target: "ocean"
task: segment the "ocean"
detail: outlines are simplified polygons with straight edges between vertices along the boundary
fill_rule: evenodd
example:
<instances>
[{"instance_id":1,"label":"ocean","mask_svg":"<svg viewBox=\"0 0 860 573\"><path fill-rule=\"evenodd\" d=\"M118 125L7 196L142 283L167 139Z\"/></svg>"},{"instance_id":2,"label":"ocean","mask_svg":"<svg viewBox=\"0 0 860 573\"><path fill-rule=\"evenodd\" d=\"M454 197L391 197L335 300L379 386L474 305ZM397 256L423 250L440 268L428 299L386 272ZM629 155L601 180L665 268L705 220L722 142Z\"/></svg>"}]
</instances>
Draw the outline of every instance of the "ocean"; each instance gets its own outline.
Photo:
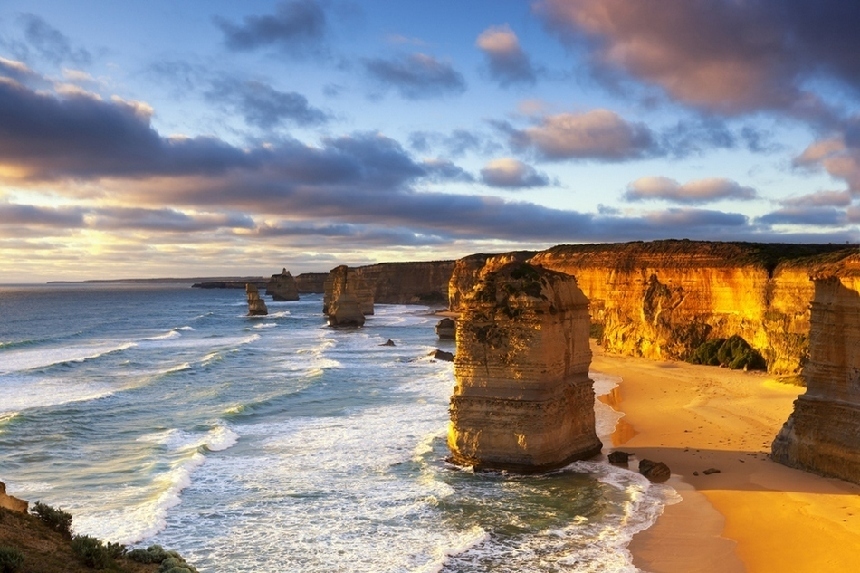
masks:
<instances>
[{"instance_id":1,"label":"ocean","mask_svg":"<svg viewBox=\"0 0 860 573\"><path fill-rule=\"evenodd\" d=\"M88 283L0 287L0 478L11 495L60 507L74 515L73 531L136 546L160 545L177 550L202 572L627 572L636 571L626 547L633 534L650 526L675 495L669 487L651 484L638 474L597 461L580 462L542 476L477 473L445 463L448 398L454 385L452 364L428 357L435 348L454 351L454 343L437 340L430 307L380 304L361 330L328 329L321 313L322 295L303 295L301 302L268 302L269 316L249 318L243 290L198 290L179 284ZM597 402L598 430L603 437L611 433L619 414ZM598 393L607 393L619 380L592 372ZM397 346L381 346L390 338Z\"/></svg>"}]
</instances>

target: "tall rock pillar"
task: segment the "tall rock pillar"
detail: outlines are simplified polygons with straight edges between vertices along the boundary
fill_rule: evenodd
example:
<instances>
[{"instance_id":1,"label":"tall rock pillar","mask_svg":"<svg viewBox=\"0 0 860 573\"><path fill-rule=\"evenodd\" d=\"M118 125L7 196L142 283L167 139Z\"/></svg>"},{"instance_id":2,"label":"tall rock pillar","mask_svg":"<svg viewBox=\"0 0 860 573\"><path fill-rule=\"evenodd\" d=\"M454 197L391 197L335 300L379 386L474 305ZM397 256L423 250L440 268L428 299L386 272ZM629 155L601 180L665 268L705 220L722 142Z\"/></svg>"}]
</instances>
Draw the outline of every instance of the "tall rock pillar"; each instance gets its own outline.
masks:
<instances>
[{"instance_id":1,"label":"tall rock pillar","mask_svg":"<svg viewBox=\"0 0 860 573\"><path fill-rule=\"evenodd\" d=\"M245 285L245 289L248 305L248 316L259 316L268 314L268 310L263 300L260 298L258 289L255 284L247 283Z\"/></svg>"},{"instance_id":2,"label":"tall rock pillar","mask_svg":"<svg viewBox=\"0 0 860 573\"><path fill-rule=\"evenodd\" d=\"M860 255L853 255L834 265L821 267L812 277L815 287L810 317L809 359L803 371L808 390L795 401L795 409L773 443L772 456L774 460L786 465L845 480L860 483Z\"/></svg>"},{"instance_id":3,"label":"tall rock pillar","mask_svg":"<svg viewBox=\"0 0 860 573\"><path fill-rule=\"evenodd\" d=\"M524 472L537 472L561 467L573 461L594 456L602 450L595 429L593 382L587 377L590 363L588 301L572 276L521 263L512 263L485 275L463 301L461 318L457 321L455 371L456 383L450 405L451 422L447 439L454 463L473 466L477 470L494 469Z\"/></svg>"}]
</instances>

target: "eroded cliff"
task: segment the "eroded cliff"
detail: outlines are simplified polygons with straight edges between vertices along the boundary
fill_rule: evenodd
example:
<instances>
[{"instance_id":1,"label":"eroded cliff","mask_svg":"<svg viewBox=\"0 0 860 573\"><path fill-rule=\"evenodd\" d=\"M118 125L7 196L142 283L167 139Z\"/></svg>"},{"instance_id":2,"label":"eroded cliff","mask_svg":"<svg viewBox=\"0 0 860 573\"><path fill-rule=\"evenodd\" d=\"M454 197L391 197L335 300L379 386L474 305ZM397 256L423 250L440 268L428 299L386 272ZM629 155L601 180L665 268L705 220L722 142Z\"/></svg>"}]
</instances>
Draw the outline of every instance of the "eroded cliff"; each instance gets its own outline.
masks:
<instances>
[{"instance_id":1,"label":"eroded cliff","mask_svg":"<svg viewBox=\"0 0 860 573\"><path fill-rule=\"evenodd\" d=\"M840 258L849 254L842 245L791 245L701 242L668 240L643 243L584 245L561 245L536 254L528 259L529 263L576 276L579 286L590 300L591 320L606 350L656 359L685 359L704 342L717 338L742 337L764 356L771 372L778 374L797 374L806 360L809 328L809 305L814 289L808 278L810 269L821 262L821 257ZM449 299L452 310L457 310L464 291L487 270L491 270L502 256L485 258L486 270L475 259L458 261L452 278Z\"/></svg>"},{"instance_id":2,"label":"eroded cliff","mask_svg":"<svg viewBox=\"0 0 860 573\"><path fill-rule=\"evenodd\" d=\"M266 286L266 293L271 296L274 301L295 301L299 300L299 294L296 282L291 273L284 268L280 274L273 274Z\"/></svg>"},{"instance_id":3,"label":"eroded cliff","mask_svg":"<svg viewBox=\"0 0 860 573\"><path fill-rule=\"evenodd\" d=\"M330 315L333 307L338 300L345 295L350 295L349 305L357 304L363 315L374 315L374 303L373 288L356 269L341 265L331 270L325 282L324 288L323 311L324 315Z\"/></svg>"},{"instance_id":4,"label":"eroded cliff","mask_svg":"<svg viewBox=\"0 0 860 573\"><path fill-rule=\"evenodd\" d=\"M811 306L809 360L803 372L808 390L796 400L794 410L772 445L772 458L783 464L850 481L860 484L860 253L834 263L822 265L813 272L814 293Z\"/></svg>"},{"instance_id":5,"label":"eroded cliff","mask_svg":"<svg viewBox=\"0 0 860 573\"><path fill-rule=\"evenodd\" d=\"M588 301L571 276L519 263L511 263L485 275L463 301L461 318L457 321L455 364L456 385L451 400L448 440L452 462L481 469L500 469L524 472L543 471L595 455L602 448L595 431L594 394L588 371L590 363Z\"/></svg>"}]
</instances>

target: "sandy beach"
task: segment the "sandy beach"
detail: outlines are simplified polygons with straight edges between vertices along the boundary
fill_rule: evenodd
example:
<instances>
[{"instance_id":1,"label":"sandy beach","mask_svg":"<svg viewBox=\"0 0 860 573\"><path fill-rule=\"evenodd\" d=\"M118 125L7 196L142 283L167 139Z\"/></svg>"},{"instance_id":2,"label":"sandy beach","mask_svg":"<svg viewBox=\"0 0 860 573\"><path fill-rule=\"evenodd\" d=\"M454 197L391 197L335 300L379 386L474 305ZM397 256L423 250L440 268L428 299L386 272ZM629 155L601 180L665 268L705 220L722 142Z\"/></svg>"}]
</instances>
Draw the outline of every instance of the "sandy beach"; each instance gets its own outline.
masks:
<instances>
[{"instance_id":1,"label":"sandy beach","mask_svg":"<svg viewBox=\"0 0 860 573\"><path fill-rule=\"evenodd\" d=\"M766 374L608 355L595 345L592 370L622 377L621 385L603 400L625 414L605 451L617 449L635 454L631 469L643 458L665 462L672 470L671 484L684 500L667 508L654 526L636 536L630 546L637 568L653 573L726 572L857 572L857 552L860 547L860 486L788 468L768 460L769 445L792 410L795 397L806 389L780 383ZM714 468L720 473L703 473Z\"/></svg>"}]
</instances>

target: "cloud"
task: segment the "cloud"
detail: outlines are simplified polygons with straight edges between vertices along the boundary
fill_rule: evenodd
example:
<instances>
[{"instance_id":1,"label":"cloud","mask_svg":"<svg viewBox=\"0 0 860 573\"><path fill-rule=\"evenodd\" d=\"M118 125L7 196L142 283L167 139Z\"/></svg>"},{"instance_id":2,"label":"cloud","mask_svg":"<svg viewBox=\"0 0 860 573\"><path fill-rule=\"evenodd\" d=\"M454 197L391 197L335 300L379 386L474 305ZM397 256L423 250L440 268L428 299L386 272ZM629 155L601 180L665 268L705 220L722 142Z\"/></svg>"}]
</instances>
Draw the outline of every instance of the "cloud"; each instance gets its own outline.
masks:
<instances>
[{"instance_id":1,"label":"cloud","mask_svg":"<svg viewBox=\"0 0 860 573\"><path fill-rule=\"evenodd\" d=\"M860 147L848 146L844 134L815 141L808 146L800 155L794 159L794 166L814 171L822 169L836 179L844 180L853 194L860 194Z\"/></svg>"},{"instance_id":2,"label":"cloud","mask_svg":"<svg viewBox=\"0 0 860 573\"><path fill-rule=\"evenodd\" d=\"M853 55L860 51L860 35L855 33L860 21L860 6L841 0L761 0L757 2L665 0L542 0L535 5L547 27L574 49L587 53L598 76L623 74L649 84L659 86L674 100L709 111L731 115L762 110L776 110L806 119L832 121L832 113L817 94L808 90L809 81L823 78L847 85L856 92L860 87L860 63Z\"/></svg>"},{"instance_id":3,"label":"cloud","mask_svg":"<svg viewBox=\"0 0 860 573\"><path fill-rule=\"evenodd\" d=\"M51 84L39 74L31 70L27 65L22 62L7 59L0 57L0 77L9 79L32 88L44 88Z\"/></svg>"},{"instance_id":4,"label":"cloud","mask_svg":"<svg viewBox=\"0 0 860 573\"><path fill-rule=\"evenodd\" d=\"M440 61L428 55L420 53L416 53L408 56L402 56L391 59L371 59L364 62L365 68L368 74L384 86L395 88L405 99L425 99L449 95L458 95L465 91L466 87L464 77L448 63Z\"/></svg>"},{"instance_id":5,"label":"cloud","mask_svg":"<svg viewBox=\"0 0 860 573\"><path fill-rule=\"evenodd\" d=\"M92 59L91 54L86 49L74 47L70 39L39 16L30 13L20 14L20 20L23 26L24 36L29 46L33 48L41 58L55 65L59 65L66 62L81 66L90 64Z\"/></svg>"},{"instance_id":6,"label":"cloud","mask_svg":"<svg viewBox=\"0 0 860 573\"><path fill-rule=\"evenodd\" d=\"M117 207L95 208L85 217L88 227L99 230L138 230L180 233L206 232L226 228L233 229L237 228L252 229L256 225L250 216L239 213L186 213L170 208L152 209Z\"/></svg>"},{"instance_id":7,"label":"cloud","mask_svg":"<svg viewBox=\"0 0 860 573\"><path fill-rule=\"evenodd\" d=\"M847 191L819 191L814 193L782 200L781 204L787 207L846 207L850 204L852 199L851 194Z\"/></svg>"},{"instance_id":8,"label":"cloud","mask_svg":"<svg viewBox=\"0 0 860 573\"><path fill-rule=\"evenodd\" d=\"M842 226L850 223L845 208L814 206L789 206L757 218L759 223L770 224L807 225L820 226Z\"/></svg>"},{"instance_id":9,"label":"cloud","mask_svg":"<svg viewBox=\"0 0 860 573\"><path fill-rule=\"evenodd\" d=\"M491 78L504 87L514 84L535 84L537 74L527 54L522 49L518 39L508 25L491 27L482 32L477 38L476 45L484 53Z\"/></svg>"},{"instance_id":10,"label":"cloud","mask_svg":"<svg viewBox=\"0 0 860 573\"><path fill-rule=\"evenodd\" d=\"M47 207L0 203L0 225L4 226L19 225L29 225L70 228L78 228L84 226L82 209L75 207Z\"/></svg>"},{"instance_id":11,"label":"cloud","mask_svg":"<svg viewBox=\"0 0 860 573\"><path fill-rule=\"evenodd\" d=\"M708 178L690 181L682 185L673 179L665 177L643 177L636 180L629 185L624 197L627 201L660 200L685 204L702 204L724 199L739 200L751 200L757 198L757 193L752 187L742 186L736 182L725 178Z\"/></svg>"},{"instance_id":12,"label":"cloud","mask_svg":"<svg viewBox=\"0 0 860 573\"><path fill-rule=\"evenodd\" d=\"M451 181L470 182L474 182L474 177L463 169L449 160L442 158L434 158L432 159L425 159L422 164L429 179L436 181L445 180Z\"/></svg>"},{"instance_id":13,"label":"cloud","mask_svg":"<svg viewBox=\"0 0 860 573\"><path fill-rule=\"evenodd\" d=\"M517 189L548 186L550 184L548 176L539 172L532 167L514 158L502 158L491 160L481 171L482 182L488 186L495 187Z\"/></svg>"},{"instance_id":14,"label":"cloud","mask_svg":"<svg viewBox=\"0 0 860 573\"><path fill-rule=\"evenodd\" d=\"M294 0L279 3L274 14L259 16L245 16L242 24L238 25L217 17L215 22L224 34L227 47L236 51L250 51L261 48L273 46L293 55L304 55L321 52L327 28L326 16L320 2L313 0Z\"/></svg>"},{"instance_id":15,"label":"cloud","mask_svg":"<svg viewBox=\"0 0 860 573\"><path fill-rule=\"evenodd\" d=\"M205 95L209 101L223 102L243 116L246 123L262 129L269 129L289 123L303 127L320 125L329 120L328 115L319 109L312 107L304 96L295 92L285 92L277 90L267 84L257 81L241 81L229 79L223 79L215 82Z\"/></svg>"},{"instance_id":16,"label":"cloud","mask_svg":"<svg viewBox=\"0 0 860 573\"><path fill-rule=\"evenodd\" d=\"M610 161L618 161L651 156L662 152L652 131L645 124L629 122L610 110L600 109L581 113L564 113L543 118L539 125L521 130L502 125L508 132L513 146L517 149L534 148L542 158L550 160L577 159L596 159Z\"/></svg>"},{"instance_id":17,"label":"cloud","mask_svg":"<svg viewBox=\"0 0 860 573\"><path fill-rule=\"evenodd\" d=\"M422 153L426 153L435 146L439 146L444 149L446 154L453 157L460 157L470 152L489 154L501 149L500 145L481 132L463 129L455 129L448 133L422 131L412 132L409 136L409 144L411 148Z\"/></svg>"}]
</instances>

